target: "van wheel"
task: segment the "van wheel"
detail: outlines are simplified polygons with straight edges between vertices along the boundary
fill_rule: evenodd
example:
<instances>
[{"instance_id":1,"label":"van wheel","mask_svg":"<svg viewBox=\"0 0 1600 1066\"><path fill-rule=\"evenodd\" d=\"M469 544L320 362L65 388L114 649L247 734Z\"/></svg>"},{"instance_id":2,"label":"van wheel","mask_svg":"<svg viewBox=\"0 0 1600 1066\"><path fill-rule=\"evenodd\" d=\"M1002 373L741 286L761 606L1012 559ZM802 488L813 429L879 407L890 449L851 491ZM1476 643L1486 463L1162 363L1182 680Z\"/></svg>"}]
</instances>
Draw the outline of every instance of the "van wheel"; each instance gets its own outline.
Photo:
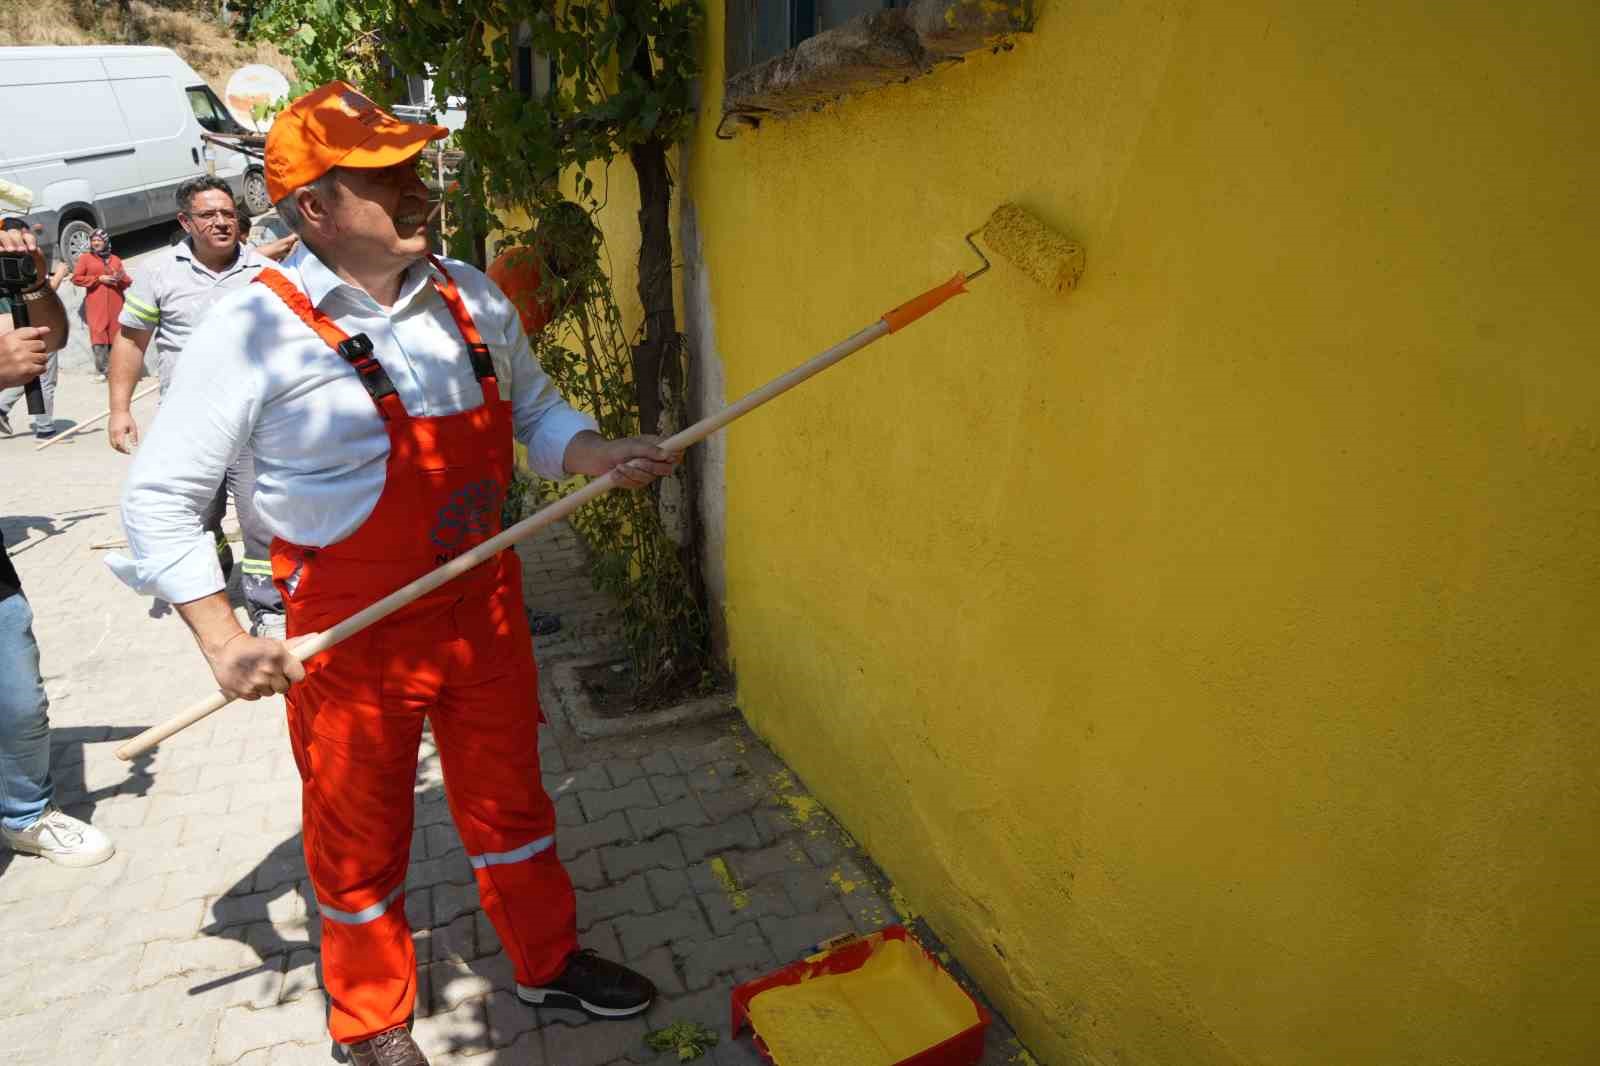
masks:
<instances>
[{"instance_id":1,"label":"van wheel","mask_svg":"<svg viewBox=\"0 0 1600 1066\"><path fill-rule=\"evenodd\" d=\"M62 226L59 237L59 249L64 262L75 265L80 257L90 251L90 239L95 227L92 223L81 219L72 219Z\"/></svg>"},{"instance_id":2,"label":"van wheel","mask_svg":"<svg viewBox=\"0 0 1600 1066\"><path fill-rule=\"evenodd\" d=\"M244 199L246 208L252 216L259 216L271 210L272 206L263 172L259 170L249 170L244 177Z\"/></svg>"}]
</instances>

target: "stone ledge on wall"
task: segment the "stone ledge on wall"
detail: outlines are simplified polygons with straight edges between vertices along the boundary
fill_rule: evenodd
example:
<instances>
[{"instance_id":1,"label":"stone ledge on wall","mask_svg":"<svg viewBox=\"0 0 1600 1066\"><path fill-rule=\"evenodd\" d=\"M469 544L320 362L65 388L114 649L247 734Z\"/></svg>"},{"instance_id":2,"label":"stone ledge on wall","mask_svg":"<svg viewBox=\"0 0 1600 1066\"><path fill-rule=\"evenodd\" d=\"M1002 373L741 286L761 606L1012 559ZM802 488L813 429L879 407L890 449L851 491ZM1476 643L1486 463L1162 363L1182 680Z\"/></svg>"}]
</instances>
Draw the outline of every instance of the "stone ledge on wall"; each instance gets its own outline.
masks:
<instances>
[{"instance_id":1,"label":"stone ledge on wall","mask_svg":"<svg viewBox=\"0 0 1600 1066\"><path fill-rule=\"evenodd\" d=\"M957 61L970 52L996 47L1010 35L1031 30L1033 23L1033 0L915 0L908 6L871 14L808 38L792 50L733 74L727 81L719 136L726 137L741 129L757 127L762 119L811 111L838 98L926 74L942 63Z\"/></svg>"}]
</instances>

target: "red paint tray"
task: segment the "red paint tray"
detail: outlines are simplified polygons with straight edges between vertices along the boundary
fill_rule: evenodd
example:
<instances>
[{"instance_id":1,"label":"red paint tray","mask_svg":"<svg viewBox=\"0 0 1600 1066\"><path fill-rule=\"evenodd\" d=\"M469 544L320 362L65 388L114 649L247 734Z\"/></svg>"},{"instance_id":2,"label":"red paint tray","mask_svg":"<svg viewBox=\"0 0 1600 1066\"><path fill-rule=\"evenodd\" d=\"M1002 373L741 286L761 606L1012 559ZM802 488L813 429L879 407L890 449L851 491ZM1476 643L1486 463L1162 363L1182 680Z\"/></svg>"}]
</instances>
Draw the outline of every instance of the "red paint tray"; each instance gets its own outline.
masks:
<instances>
[{"instance_id":1,"label":"red paint tray","mask_svg":"<svg viewBox=\"0 0 1600 1066\"><path fill-rule=\"evenodd\" d=\"M831 1066L855 1066L839 1060L840 1052L819 1029L817 1050L808 1054L800 1065L775 1056L751 1012L752 1001L763 992L799 984L827 975L845 975L861 969L885 943L900 940L922 955L937 972L934 982L948 982L976 1012L976 1022L947 1038L893 1061L892 1066L975 1066L982 1057L986 1031L993 1016L955 983L944 968L899 924L864 937L850 936L829 941L820 947L819 953L734 989L731 998L731 1030L736 1037L747 1023L754 1029L754 1044L766 1060L778 1066L801 1066L833 1060ZM909 978L904 995L908 997L931 994ZM870 1026L874 1018L860 1008L854 1008L858 1021ZM897 1006L907 1002L895 988ZM840 981L835 987L848 991L848 986ZM833 1050L821 1050L825 1044Z\"/></svg>"}]
</instances>

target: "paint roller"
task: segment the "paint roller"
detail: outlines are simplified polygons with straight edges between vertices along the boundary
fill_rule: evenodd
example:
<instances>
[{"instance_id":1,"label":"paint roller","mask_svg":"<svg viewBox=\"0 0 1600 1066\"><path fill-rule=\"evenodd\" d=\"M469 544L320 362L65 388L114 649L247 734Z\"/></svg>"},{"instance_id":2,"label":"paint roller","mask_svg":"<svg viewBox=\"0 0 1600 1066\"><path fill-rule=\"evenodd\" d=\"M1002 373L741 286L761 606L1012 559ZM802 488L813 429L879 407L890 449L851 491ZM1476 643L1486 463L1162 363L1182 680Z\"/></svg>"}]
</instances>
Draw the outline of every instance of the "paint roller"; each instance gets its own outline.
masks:
<instances>
[{"instance_id":1,"label":"paint roller","mask_svg":"<svg viewBox=\"0 0 1600 1066\"><path fill-rule=\"evenodd\" d=\"M10 206L25 213L30 210L34 201L34 197L31 190L23 186L0 178L0 207Z\"/></svg>"},{"instance_id":2,"label":"paint roller","mask_svg":"<svg viewBox=\"0 0 1600 1066\"><path fill-rule=\"evenodd\" d=\"M971 273L959 272L950 279L886 313L872 324L717 412L662 441L660 447L669 452L680 452L885 335L899 331L966 290L968 284L990 271L992 263L973 238L979 236L990 250L1055 295L1074 289L1086 265L1083 249L1019 206L1007 203L996 209L983 226L967 234L966 241L984 265ZM490 559L503 550L574 513L581 506L619 485L609 472L355 614L323 632L301 636L289 648L302 663ZM116 757L128 761L233 701L219 690L166 721L142 732L116 749Z\"/></svg>"}]
</instances>

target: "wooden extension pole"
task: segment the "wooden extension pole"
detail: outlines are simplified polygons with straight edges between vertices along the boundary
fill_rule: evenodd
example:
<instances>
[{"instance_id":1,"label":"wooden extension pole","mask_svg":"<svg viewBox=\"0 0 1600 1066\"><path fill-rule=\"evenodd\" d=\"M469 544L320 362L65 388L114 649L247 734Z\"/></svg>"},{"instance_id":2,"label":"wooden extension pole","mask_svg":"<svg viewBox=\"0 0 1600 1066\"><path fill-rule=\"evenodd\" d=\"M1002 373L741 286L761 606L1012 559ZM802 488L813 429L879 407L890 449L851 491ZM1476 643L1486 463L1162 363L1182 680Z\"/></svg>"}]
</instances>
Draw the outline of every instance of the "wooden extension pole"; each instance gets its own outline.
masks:
<instances>
[{"instance_id":1,"label":"wooden extension pole","mask_svg":"<svg viewBox=\"0 0 1600 1066\"><path fill-rule=\"evenodd\" d=\"M306 661L491 558L504 549L565 518L585 504L618 485L613 474L608 472L570 495L542 509L448 563L441 566L323 632L304 636L290 647L297 660ZM727 407L662 441L660 447L669 452L680 452L922 314L952 294L950 282L901 307L805 363L753 391ZM163 723L151 727L117 748L115 753L122 761L131 759L227 705L232 699L219 690Z\"/></svg>"},{"instance_id":2,"label":"wooden extension pole","mask_svg":"<svg viewBox=\"0 0 1600 1066\"><path fill-rule=\"evenodd\" d=\"M42 450L69 438L109 417L112 412L109 408L98 415L69 429L61 434L35 446L36 451ZM159 384L154 384L132 396L129 402L131 404L151 394L159 389Z\"/></svg>"}]
</instances>

